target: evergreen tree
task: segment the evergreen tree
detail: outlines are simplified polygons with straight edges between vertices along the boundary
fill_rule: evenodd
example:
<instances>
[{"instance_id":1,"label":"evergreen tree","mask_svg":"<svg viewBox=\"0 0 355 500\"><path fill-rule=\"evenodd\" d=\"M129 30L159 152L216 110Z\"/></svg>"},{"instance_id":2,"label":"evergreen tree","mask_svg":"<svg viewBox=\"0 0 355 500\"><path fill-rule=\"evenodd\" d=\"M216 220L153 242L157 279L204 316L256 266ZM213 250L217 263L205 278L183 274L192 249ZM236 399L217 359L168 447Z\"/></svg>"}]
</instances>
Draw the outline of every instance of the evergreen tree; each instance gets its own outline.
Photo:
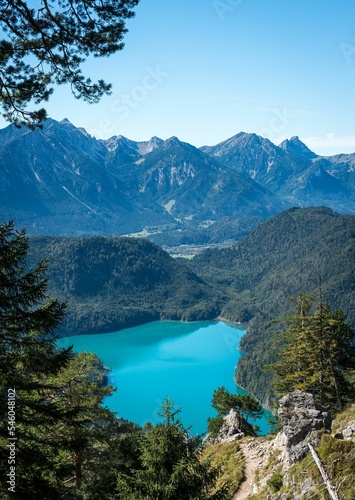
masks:
<instances>
[{"instance_id":1,"label":"evergreen tree","mask_svg":"<svg viewBox=\"0 0 355 500\"><path fill-rule=\"evenodd\" d=\"M297 389L311 392L322 405L341 410L345 402L354 398L354 389L348 381L348 376L355 368L355 354L354 335L350 327L346 324L343 313L340 309L333 313L329 305L323 301L321 285L319 285L318 302L316 309L312 313L312 303L316 297L309 295L299 294L294 315L287 319L289 326L284 332L277 337L276 352L276 361L266 368L274 373L274 386L279 396Z\"/></svg>"},{"instance_id":2,"label":"evergreen tree","mask_svg":"<svg viewBox=\"0 0 355 500\"><path fill-rule=\"evenodd\" d=\"M4 110L4 118L17 125L25 124L33 127L46 117L45 109L27 112L26 108L32 101L35 105L48 100L53 91L53 85L69 83L75 97L84 99L90 103L97 102L104 93L110 93L111 86L102 80L94 83L82 74L81 66L87 56L101 57L111 55L123 48L122 38L126 32L125 21L134 15L132 10L137 4L139 0L78 0L74 2L67 0L42 1L40 8L34 9L30 2L14 0L0 0L0 24L4 38L0 42L0 102Z\"/></svg>"},{"instance_id":3,"label":"evergreen tree","mask_svg":"<svg viewBox=\"0 0 355 500\"><path fill-rule=\"evenodd\" d=\"M241 394L232 394L222 386L214 391L212 399L212 406L218 413L217 417L208 418L208 432L213 436L217 435L224 421L223 417L227 415L231 410L235 410L238 414L243 416L247 421L249 417L253 419L261 418L263 412L261 404L251 395Z\"/></svg>"},{"instance_id":4,"label":"evergreen tree","mask_svg":"<svg viewBox=\"0 0 355 500\"><path fill-rule=\"evenodd\" d=\"M55 346L56 335L54 331L62 318L65 306L56 300L48 298L46 294L47 282L44 276L46 263L42 262L33 270L26 270L26 256L28 248L28 239L24 230L16 232L12 221L5 224L0 224L0 404L0 464L1 482L0 491L3 499L8 495L12 498L28 499L39 498L60 498L60 472L55 474L53 464L57 451L57 444L46 436L46 430L62 419L62 413L56 404L48 400L47 393L54 388L47 378L56 374L68 363L70 356L70 349L59 352ZM8 491L7 475L9 471L9 443L13 444L15 455L15 489Z\"/></svg>"},{"instance_id":5,"label":"evergreen tree","mask_svg":"<svg viewBox=\"0 0 355 500\"><path fill-rule=\"evenodd\" d=\"M104 398L112 394L113 388L105 383L106 372L101 362L96 355L88 352L82 352L75 355L68 365L53 378L51 385L57 388L47 394L48 400L53 401L63 413L63 420L51 432L61 449L60 455L62 463L66 467L68 475L64 483L68 491L75 490L80 490L86 478L99 462L101 453L107 445L105 438L112 432L115 421L115 416L108 408L103 406Z\"/></svg>"},{"instance_id":6,"label":"evergreen tree","mask_svg":"<svg viewBox=\"0 0 355 500\"><path fill-rule=\"evenodd\" d=\"M314 345L318 356L318 379L315 385L318 389L320 403L325 404L338 410L342 410L344 403L355 399L355 389L349 381L348 376L355 368L355 354L354 333L350 327L345 321L343 310L338 310L333 313L328 303L323 303L321 292L319 298L319 303L314 315L315 335Z\"/></svg>"},{"instance_id":7,"label":"evergreen tree","mask_svg":"<svg viewBox=\"0 0 355 500\"><path fill-rule=\"evenodd\" d=\"M86 459L84 463L83 482L80 492L84 500L112 500L119 498L115 492L116 488L118 474L130 474L130 470L137 470L141 467L140 460L140 444L142 429L136 424L121 419L117 419L102 429L98 439L94 441L90 449L85 451Z\"/></svg>"},{"instance_id":8,"label":"evergreen tree","mask_svg":"<svg viewBox=\"0 0 355 500\"><path fill-rule=\"evenodd\" d=\"M131 470L130 474L118 474L117 487L118 498L126 500L134 500L138 499L145 500L216 500L229 498L227 483L218 488L215 487L219 474L219 470L211 466L210 462L203 462L200 458L202 448L199 435L194 437L189 436L189 429L185 429L180 419L176 418L180 410L174 410L172 402L166 399L162 406L163 423L149 428L142 435L140 443L140 459L141 465L139 469Z\"/></svg>"},{"instance_id":9,"label":"evergreen tree","mask_svg":"<svg viewBox=\"0 0 355 500\"><path fill-rule=\"evenodd\" d=\"M275 374L274 385L278 395L284 394L295 389L306 390L315 383L316 372L315 367L317 354L314 349L311 333L312 331L312 320L310 314L312 303L314 296L309 294L299 294L295 306L295 314L287 318L286 322L288 326L281 334L276 337L275 342L276 362L266 368Z\"/></svg>"},{"instance_id":10,"label":"evergreen tree","mask_svg":"<svg viewBox=\"0 0 355 500\"><path fill-rule=\"evenodd\" d=\"M250 395L242 394L232 394L222 386L214 391L212 399L212 406L221 416L227 415L232 408L244 416L246 419L251 418L256 419L261 417L262 413L262 407L258 401Z\"/></svg>"}]
</instances>

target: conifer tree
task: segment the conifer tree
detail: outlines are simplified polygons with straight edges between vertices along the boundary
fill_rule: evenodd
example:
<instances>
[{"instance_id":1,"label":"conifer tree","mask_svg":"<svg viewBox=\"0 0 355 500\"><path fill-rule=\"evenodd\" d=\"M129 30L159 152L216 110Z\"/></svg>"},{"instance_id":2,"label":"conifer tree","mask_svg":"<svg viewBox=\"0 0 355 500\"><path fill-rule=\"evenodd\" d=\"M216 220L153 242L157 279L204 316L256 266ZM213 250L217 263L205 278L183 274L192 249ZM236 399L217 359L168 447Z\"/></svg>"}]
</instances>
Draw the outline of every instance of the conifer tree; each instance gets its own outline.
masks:
<instances>
[{"instance_id":1,"label":"conifer tree","mask_svg":"<svg viewBox=\"0 0 355 500\"><path fill-rule=\"evenodd\" d=\"M115 421L115 416L108 408L103 406L104 398L112 394L113 388L105 383L106 372L101 362L96 355L88 352L82 352L75 355L68 365L59 372L52 380L52 386L57 388L48 393L48 399L56 403L57 407L63 411L63 419L52 431L53 435L60 446L62 459L66 466L68 473L65 484L68 491L81 488L86 477L98 462L100 453L105 447L105 435L112 431L112 425Z\"/></svg>"},{"instance_id":2,"label":"conifer tree","mask_svg":"<svg viewBox=\"0 0 355 500\"><path fill-rule=\"evenodd\" d=\"M246 419L251 418L256 419L261 417L262 413L262 406L253 396L245 394L232 394L222 386L214 391L212 399L212 407L222 416L226 415L233 409L244 416Z\"/></svg>"},{"instance_id":3,"label":"conifer tree","mask_svg":"<svg viewBox=\"0 0 355 500\"><path fill-rule=\"evenodd\" d=\"M171 401L167 398L162 406L163 423L151 427L142 435L140 445L140 457L141 467L137 470L132 470L130 474L119 474L117 484L118 498L126 500L189 500L219 500L228 499L228 485L224 484L220 487L216 488L216 482L220 472L208 462L201 461L200 457L202 449L199 435L194 437L189 436L189 429L185 429L180 419L176 418L180 410L175 410Z\"/></svg>"},{"instance_id":4,"label":"conifer tree","mask_svg":"<svg viewBox=\"0 0 355 500\"><path fill-rule=\"evenodd\" d=\"M224 418L231 410L235 410L238 414L243 416L247 421L249 417L255 420L262 417L263 410L261 405L252 395L242 394L232 394L222 386L214 391L212 399L212 407L218 412L217 416L208 418L208 432L214 437L218 435L218 433L224 422ZM254 431L258 432L258 427L254 426Z\"/></svg>"},{"instance_id":5,"label":"conifer tree","mask_svg":"<svg viewBox=\"0 0 355 500\"><path fill-rule=\"evenodd\" d=\"M90 103L96 102L105 94L110 93L111 85L106 83L101 79L96 83L82 74L81 67L87 56L102 57L108 56L122 49L124 45L122 41L126 32L125 21L134 15L133 8L138 4L138 0L65 0L41 1L38 7L34 8L35 3L22 0L0 0L0 26L3 38L0 42L0 104L4 110L3 117L16 125L25 124L33 127L42 121L46 116L44 108L33 111L26 110L29 104L37 105L48 100L53 91L53 86L68 83L75 97L84 99Z\"/></svg>"},{"instance_id":6,"label":"conifer tree","mask_svg":"<svg viewBox=\"0 0 355 500\"><path fill-rule=\"evenodd\" d=\"M316 297L308 294L299 294L294 315L287 319L288 326L282 334L278 335L275 356L277 360L266 368L274 373L274 385L276 392L279 396L297 389L311 392L320 404L341 410L345 401L355 398L354 389L348 381L348 374L355 370L355 355L354 334L349 325L346 324L343 312L339 310L333 313L329 305L323 301L321 284L318 293L318 302L316 308L312 312L312 303Z\"/></svg>"},{"instance_id":7,"label":"conifer tree","mask_svg":"<svg viewBox=\"0 0 355 500\"><path fill-rule=\"evenodd\" d=\"M293 391L294 389L305 390L314 384L314 380L315 358L316 354L311 341L312 324L310 314L312 303L314 296L309 294L299 294L297 298L295 309L295 314L287 318L286 322L288 326L281 334L276 337L275 345L276 357L276 362L268 367L275 374L274 385L278 395Z\"/></svg>"},{"instance_id":8,"label":"conifer tree","mask_svg":"<svg viewBox=\"0 0 355 500\"><path fill-rule=\"evenodd\" d=\"M47 378L56 374L69 362L70 349L59 352L55 346L56 335L55 330L63 316L65 305L53 299L48 298L46 294L47 282L44 276L46 263L42 262L33 270L26 270L26 256L28 248L28 239L24 230L16 232L12 222L0 224L0 409L0 444L1 498L19 498L23 500L37 498L60 498L58 487L59 475L55 477L52 460L56 455L57 444L46 438L46 429L62 419L62 413L55 403L50 404L46 395L51 388ZM16 485L14 490L8 490L7 475L9 471L9 442L14 444ZM14 419L9 427L9 410ZM13 403L8 402L11 394Z\"/></svg>"}]
</instances>

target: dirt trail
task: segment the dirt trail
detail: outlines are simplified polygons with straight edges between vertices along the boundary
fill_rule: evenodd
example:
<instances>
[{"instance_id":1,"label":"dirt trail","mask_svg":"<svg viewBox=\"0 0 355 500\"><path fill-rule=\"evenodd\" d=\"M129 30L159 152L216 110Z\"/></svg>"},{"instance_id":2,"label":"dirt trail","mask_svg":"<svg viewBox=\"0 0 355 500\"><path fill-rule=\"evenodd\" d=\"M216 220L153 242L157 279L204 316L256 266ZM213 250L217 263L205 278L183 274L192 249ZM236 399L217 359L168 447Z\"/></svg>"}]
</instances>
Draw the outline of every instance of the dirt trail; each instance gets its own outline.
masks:
<instances>
[{"instance_id":1,"label":"dirt trail","mask_svg":"<svg viewBox=\"0 0 355 500\"><path fill-rule=\"evenodd\" d=\"M251 494L251 490L255 482L255 477L257 469L262 469L265 465L266 458L265 453L265 449L267 445L265 440L259 438L246 441L242 441L240 444L240 449L243 453L245 458L245 470L244 468L245 480L241 484L239 488L232 498L232 500L244 500Z\"/></svg>"}]
</instances>

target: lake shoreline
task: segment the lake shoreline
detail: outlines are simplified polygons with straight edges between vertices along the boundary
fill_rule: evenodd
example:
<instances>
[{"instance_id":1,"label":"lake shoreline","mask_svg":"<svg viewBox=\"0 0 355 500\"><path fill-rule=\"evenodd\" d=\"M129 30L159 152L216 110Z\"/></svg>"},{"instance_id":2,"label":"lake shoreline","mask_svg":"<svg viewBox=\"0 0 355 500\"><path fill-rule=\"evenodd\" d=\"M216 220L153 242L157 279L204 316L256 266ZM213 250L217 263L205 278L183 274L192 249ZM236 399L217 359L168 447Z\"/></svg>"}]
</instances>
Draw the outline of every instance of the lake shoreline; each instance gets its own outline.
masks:
<instances>
[{"instance_id":1,"label":"lake shoreline","mask_svg":"<svg viewBox=\"0 0 355 500\"><path fill-rule=\"evenodd\" d=\"M239 326L247 330L247 323L243 323L236 321L231 320L220 315L216 316L218 317L212 318L208 318L190 321L179 319L156 319L148 321L138 322L131 325L110 329L103 329L93 330L92 327L89 331L83 330L75 332L68 332L59 328L58 327L57 333L59 338L73 337L79 335L88 335L107 334L115 332L119 332L125 330L157 322L172 322L194 324L202 321L211 322L216 322L220 321L227 324Z\"/></svg>"}]
</instances>

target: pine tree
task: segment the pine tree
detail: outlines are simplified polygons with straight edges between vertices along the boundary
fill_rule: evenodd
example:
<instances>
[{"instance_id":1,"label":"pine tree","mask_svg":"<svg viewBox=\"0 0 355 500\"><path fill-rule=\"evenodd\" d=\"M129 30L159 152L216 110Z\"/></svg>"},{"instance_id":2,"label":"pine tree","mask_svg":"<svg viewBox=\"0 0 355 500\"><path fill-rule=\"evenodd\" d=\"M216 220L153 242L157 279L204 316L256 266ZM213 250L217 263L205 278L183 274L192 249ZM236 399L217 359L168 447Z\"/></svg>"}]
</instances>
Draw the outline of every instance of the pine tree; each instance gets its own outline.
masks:
<instances>
[{"instance_id":1,"label":"pine tree","mask_svg":"<svg viewBox=\"0 0 355 500\"><path fill-rule=\"evenodd\" d=\"M105 437L112 432L115 416L104 404L104 398L112 394L113 388L105 383L106 372L101 362L96 355L88 352L82 352L75 355L68 365L63 369L52 379L51 385L57 389L48 393L48 399L54 402L63 413L63 420L52 429L52 436L60 446L62 460L68 472L68 476L64 482L68 491L80 490L86 477L99 461L101 452L105 447Z\"/></svg>"},{"instance_id":2,"label":"pine tree","mask_svg":"<svg viewBox=\"0 0 355 500\"><path fill-rule=\"evenodd\" d=\"M212 406L220 415L225 416L233 409L245 417L246 419L251 418L256 419L261 417L262 413L262 406L253 396L245 394L232 394L222 386L214 391L212 399Z\"/></svg>"},{"instance_id":3,"label":"pine tree","mask_svg":"<svg viewBox=\"0 0 355 500\"><path fill-rule=\"evenodd\" d=\"M315 384L318 389L320 403L325 404L340 411L343 407L345 402L350 401L355 398L355 389L348 380L348 374L355 370L355 356L354 333L350 327L345 321L343 310L338 310L333 313L330 308L329 304L323 302L321 291L319 297L319 303L314 315L315 335L315 347L318 353L318 382Z\"/></svg>"},{"instance_id":4,"label":"pine tree","mask_svg":"<svg viewBox=\"0 0 355 500\"><path fill-rule=\"evenodd\" d=\"M56 374L69 362L70 350L58 351L55 346L56 335L55 330L63 316L65 305L53 299L48 298L46 294L47 282L44 276L46 263L42 262L33 270L26 270L26 256L28 248L28 239L24 230L19 232L15 231L13 221L5 224L0 224L0 396L1 400L0 429L0 448L1 498L19 498L23 500L37 498L60 498L58 487L60 476L54 477L52 460L56 454L57 444L46 438L46 429L61 420L62 413L55 403L51 404L46 395L51 388L48 377ZM15 467L16 485L14 491L8 490L7 475L9 471L9 442L15 449ZM9 420L9 415L15 419Z\"/></svg>"},{"instance_id":5,"label":"pine tree","mask_svg":"<svg viewBox=\"0 0 355 500\"><path fill-rule=\"evenodd\" d=\"M199 435L194 437L189 436L189 429L185 429L179 418L176 418L180 410L174 410L172 402L167 398L162 406L163 423L151 427L142 435L140 443L140 457L141 467L137 470L132 470L130 474L119 474L117 484L118 499L133 500L139 499L144 500L221 500L229 498L228 491L228 485L224 484L216 489L216 482L219 475L219 470L211 466L210 462L203 462L200 458L202 448Z\"/></svg>"},{"instance_id":6,"label":"pine tree","mask_svg":"<svg viewBox=\"0 0 355 500\"><path fill-rule=\"evenodd\" d=\"M251 395L243 394L232 394L222 386L214 391L211 404L214 409L218 412L217 416L212 418L208 417L208 431L211 435L213 437L217 436L220 429L224 422L224 418L231 410L235 410L238 414L242 416L247 420L251 418L254 420L261 418L263 411L261 404ZM255 431L256 433L258 430L257 425Z\"/></svg>"},{"instance_id":7,"label":"pine tree","mask_svg":"<svg viewBox=\"0 0 355 500\"><path fill-rule=\"evenodd\" d=\"M46 110L26 111L27 106L31 103L37 104L48 100L53 91L53 85L70 84L72 92L76 98L82 98L90 103L96 102L105 94L110 93L111 85L99 80L96 84L82 74L81 67L87 56L102 57L111 55L124 47L122 40L126 32L125 21L133 16L133 8L138 4L138 0L78 0L74 2L70 0L55 0L50 2L44 0L38 9L33 8L33 3L24 1L10 0L0 3L0 26L4 37L0 42L0 103L4 110L4 118L17 125L24 124L34 127L46 117Z\"/></svg>"},{"instance_id":8,"label":"pine tree","mask_svg":"<svg viewBox=\"0 0 355 500\"><path fill-rule=\"evenodd\" d=\"M281 334L276 337L275 347L277 361L269 367L266 367L275 374L274 386L278 395L284 394L295 389L305 390L314 384L315 373L314 368L316 354L311 341L312 322L310 316L311 307L314 296L309 294L299 294L297 298L295 309L295 314L287 318L286 322L288 326Z\"/></svg>"},{"instance_id":9,"label":"pine tree","mask_svg":"<svg viewBox=\"0 0 355 500\"><path fill-rule=\"evenodd\" d=\"M355 398L354 389L348 381L348 374L355 369L355 355L354 334L345 321L343 312L339 310L333 313L329 305L323 301L321 283L318 292L318 304L312 313L312 303L316 297L311 295L299 294L294 315L287 319L288 327L277 339L275 356L276 362L266 368L274 373L274 388L279 396L297 389L311 392L320 404L341 410L345 401Z\"/></svg>"}]
</instances>

